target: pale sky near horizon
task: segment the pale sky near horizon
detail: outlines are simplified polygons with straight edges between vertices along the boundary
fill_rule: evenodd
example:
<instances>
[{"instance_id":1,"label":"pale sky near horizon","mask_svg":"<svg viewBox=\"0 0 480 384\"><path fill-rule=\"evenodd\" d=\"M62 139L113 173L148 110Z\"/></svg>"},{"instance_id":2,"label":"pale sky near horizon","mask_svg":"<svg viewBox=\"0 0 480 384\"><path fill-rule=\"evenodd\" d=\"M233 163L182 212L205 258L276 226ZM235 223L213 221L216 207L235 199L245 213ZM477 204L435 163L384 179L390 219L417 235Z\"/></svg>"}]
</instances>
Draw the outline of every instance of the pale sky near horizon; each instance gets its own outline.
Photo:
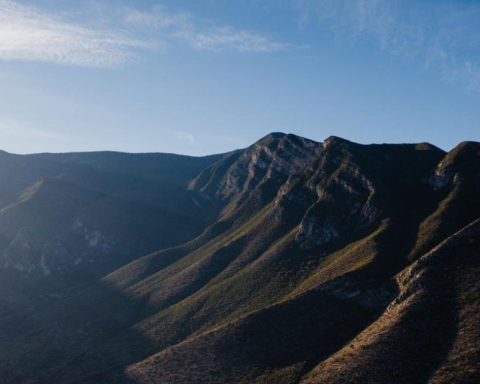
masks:
<instances>
[{"instance_id":1,"label":"pale sky near horizon","mask_svg":"<svg viewBox=\"0 0 480 384\"><path fill-rule=\"evenodd\" d=\"M239 2L224 0L96 0L0 0L0 149L16 153L115 150L133 152L171 152L194 155L217 153L245 146L272 131L289 132L320 141L332 134L362 143L427 141L447 150L464 140L480 140L480 1L452 0L399 1L395 0L346 1L334 0L246 0Z\"/></svg>"}]
</instances>

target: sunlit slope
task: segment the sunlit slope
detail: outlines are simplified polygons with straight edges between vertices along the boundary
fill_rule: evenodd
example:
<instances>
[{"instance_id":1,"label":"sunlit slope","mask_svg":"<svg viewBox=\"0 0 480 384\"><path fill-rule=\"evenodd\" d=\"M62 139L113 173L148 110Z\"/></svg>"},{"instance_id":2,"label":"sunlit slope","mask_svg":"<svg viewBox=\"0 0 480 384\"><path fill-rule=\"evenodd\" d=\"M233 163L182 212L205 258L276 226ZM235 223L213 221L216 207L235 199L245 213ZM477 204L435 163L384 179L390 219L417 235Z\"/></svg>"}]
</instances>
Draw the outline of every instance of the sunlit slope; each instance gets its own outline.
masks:
<instances>
[{"instance_id":1,"label":"sunlit slope","mask_svg":"<svg viewBox=\"0 0 480 384\"><path fill-rule=\"evenodd\" d=\"M451 236L396 276L399 293L379 319L332 356L322 362L308 374L302 383L461 383L474 383L480 375L480 334L479 327L480 283L478 278L480 270L480 221L478 220Z\"/></svg>"},{"instance_id":2,"label":"sunlit slope","mask_svg":"<svg viewBox=\"0 0 480 384\"><path fill-rule=\"evenodd\" d=\"M128 373L141 382L191 382L201 377L204 369L211 373L204 382L281 380L294 383L312 367L340 348L384 311L396 294L394 275L411 263L410 258L425 235L434 240L439 237L434 228L430 230L423 224L433 215L443 218L442 203L458 186L460 176L453 176L440 186L431 180L445 153L427 144L362 146L335 137L324 142L319 152L304 169L288 177L269 200L255 199L264 203L246 216L245 206L228 203L224 218L229 223L223 233L212 237L213 229L185 246L146 257L107 277L107 281L122 288L127 296L146 303L153 313L134 327L157 345L158 354L130 367ZM448 223L452 233L468 223L472 215L479 214L478 207L459 194L451 197L452 204L466 204L471 209L458 215ZM142 277L124 285L121 276L129 278L129 267L136 271L144 261L151 266L154 258L168 260ZM262 177L250 188L255 196L269 196L260 189L267 184ZM271 329L273 333L252 343L249 353L249 335ZM244 358L222 357L226 350L239 351L246 347ZM476 193L478 186L467 179L463 188L470 194ZM324 329L319 325L325 322L323 316L337 320ZM294 343L299 352L288 355L289 343ZM288 313L291 321L282 320L282 313ZM475 166L464 171L468 174L479 169ZM475 161L477 154L465 154ZM276 341L284 346L280 353ZM351 313L349 320L341 317ZM310 313L304 303L310 303Z\"/></svg>"}]
</instances>

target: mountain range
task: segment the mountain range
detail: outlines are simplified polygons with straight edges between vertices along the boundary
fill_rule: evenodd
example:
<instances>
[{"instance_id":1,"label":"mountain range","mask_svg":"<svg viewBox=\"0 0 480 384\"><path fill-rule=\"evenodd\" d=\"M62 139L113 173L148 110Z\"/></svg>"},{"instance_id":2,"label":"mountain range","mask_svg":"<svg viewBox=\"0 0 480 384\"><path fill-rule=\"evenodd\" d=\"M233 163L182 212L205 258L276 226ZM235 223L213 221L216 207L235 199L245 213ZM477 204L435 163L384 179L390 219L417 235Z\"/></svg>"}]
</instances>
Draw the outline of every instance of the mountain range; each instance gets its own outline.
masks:
<instances>
[{"instance_id":1,"label":"mountain range","mask_svg":"<svg viewBox=\"0 0 480 384\"><path fill-rule=\"evenodd\" d=\"M153 383L328 383L479 383L480 374L480 142L462 142L448 153L428 143L361 145L335 136L318 142L291 134L271 133L245 149L202 158L167 154L131 154L112 152L18 155L0 152L0 382L7 384L57 383L61 384L94 383L146 384Z\"/></svg>"}]
</instances>

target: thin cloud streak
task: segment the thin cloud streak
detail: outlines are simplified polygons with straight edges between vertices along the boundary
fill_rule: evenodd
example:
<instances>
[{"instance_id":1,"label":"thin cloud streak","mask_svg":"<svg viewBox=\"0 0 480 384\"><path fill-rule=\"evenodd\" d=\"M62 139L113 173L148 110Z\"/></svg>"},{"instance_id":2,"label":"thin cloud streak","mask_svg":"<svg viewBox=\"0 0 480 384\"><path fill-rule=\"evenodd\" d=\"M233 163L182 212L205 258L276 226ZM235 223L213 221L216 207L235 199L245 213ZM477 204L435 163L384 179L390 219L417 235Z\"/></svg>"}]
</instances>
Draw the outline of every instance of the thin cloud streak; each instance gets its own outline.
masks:
<instances>
[{"instance_id":1,"label":"thin cloud streak","mask_svg":"<svg viewBox=\"0 0 480 384\"><path fill-rule=\"evenodd\" d=\"M28 127L28 126L16 120L3 117L0 120L0 134L4 142L8 142L12 146L22 151L21 147L33 140L40 144L53 143L60 143L65 144L71 141L68 137L46 130Z\"/></svg>"},{"instance_id":2,"label":"thin cloud streak","mask_svg":"<svg viewBox=\"0 0 480 384\"><path fill-rule=\"evenodd\" d=\"M106 68L116 67L135 58L143 50L155 50L168 44L184 43L192 49L202 51L227 51L269 53L285 49L287 45L276 42L256 33L235 29L229 26L213 25L204 22L187 13L167 11L163 6L154 6L150 13L131 8L123 8L119 14L119 9L106 9L100 24L105 27L98 29L78 23L67 22L58 17L46 13L38 9L20 4L12 0L0 0L0 60L5 61L43 62L56 64Z\"/></svg>"},{"instance_id":3,"label":"thin cloud streak","mask_svg":"<svg viewBox=\"0 0 480 384\"><path fill-rule=\"evenodd\" d=\"M174 136L180 141L184 142L190 145L196 144L195 143L195 137L192 133L180 131L176 131L178 132L174 132Z\"/></svg>"},{"instance_id":4,"label":"thin cloud streak","mask_svg":"<svg viewBox=\"0 0 480 384\"><path fill-rule=\"evenodd\" d=\"M62 21L33 8L21 5L9 0L0 0L0 60L7 61L11 60L45 62L59 64L92 67L114 67L126 61L132 57L131 51L148 46L143 42L115 32L91 29Z\"/></svg>"},{"instance_id":5,"label":"thin cloud streak","mask_svg":"<svg viewBox=\"0 0 480 384\"><path fill-rule=\"evenodd\" d=\"M415 7L409 7L404 2L377 0L372 1L324 0L298 0L295 7L300 13L300 23L307 24L316 20L330 27L339 39L353 39L368 38L377 42L379 49L393 56L418 61L424 68L437 71L444 81L460 84L471 90L480 91L480 66L478 54L480 47L480 38L478 22L480 18L480 4L455 2L415 2Z\"/></svg>"},{"instance_id":6,"label":"thin cloud streak","mask_svg":"<svg viewBox=\"0 0 480 384\"><path fill-rule=\"evenodd\" d=\"M175 13L168 11L165 7L157 5L148 12L144 12L133 9L127 10L125 19L128 23L137 27L150 29L151 31L162 34L162 36L170 40L184 43L196 50L205 51L226 51L267 53L285 50L288 48L288 44L280 43L254 32L243 30L239 30L227 25L213 25L207 22L194 17L190 14L181 12Z\"/></svg>"}]
</instances>

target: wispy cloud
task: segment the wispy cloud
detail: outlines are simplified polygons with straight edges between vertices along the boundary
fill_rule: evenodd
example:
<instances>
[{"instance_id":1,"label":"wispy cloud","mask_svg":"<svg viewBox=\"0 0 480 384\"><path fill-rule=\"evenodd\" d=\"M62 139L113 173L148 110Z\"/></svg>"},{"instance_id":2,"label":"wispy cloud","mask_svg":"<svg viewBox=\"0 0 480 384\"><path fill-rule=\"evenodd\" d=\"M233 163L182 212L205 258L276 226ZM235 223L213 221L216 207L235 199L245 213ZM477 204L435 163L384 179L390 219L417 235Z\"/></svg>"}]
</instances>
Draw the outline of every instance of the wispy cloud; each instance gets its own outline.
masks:
<instances>
[{"instance_id":1,"label":"wispy cloud","mask_svg":"<svg viewBox=\"0 0 480 384\"><path fill-rule=\"evenodd\" d=\"M287 44L281 43L257 33L251 31L235 29L231 26L225 25L218 25L214 23L196 18L191 14L183 12L172 13L162 6L156 6L147 12L131 9L127 11L126 16L127 22L138 27L147 28L170 40L184 43L197 50L218 51L257 52L261 52L266 53L284 50L288 48Z\"/></svg>"},{"instance_id":2,"label":"wispy cloud","mask_svg":"<svg viewBox=\"0 0 480 384\"><path fill-rule=\"evenodd\" d=\"M391 55L417 61L426 69L437 71L445 81L459 83L472 90L480 90L480 24L480 3L464 1L438 1L404 2L385 0L361 0L357 1L341 0L297 0L296 7L301 13L301 23L307 24L315 20L331 27L339 38L358 40L367 38L377 42L380 49Z\"/></svg>"},{"instance_id":3,"label":"wispy cloud","mask_svg":"<svg viewBox=\"0 0 480 384\"><path fill-rule=\"evenodd\" d=\"M66 143L70 141L68 137L46 130L31 128L24 124L16 120L11 119L4 117L0 117L0 135L2 136L2 140L8 144L16 143L14 144L23 143L32 140L43 143L47 142Z\"/></svg>"},{"instance_id":4,"label":"wispy cloud","mask_svg":"<svg viewBox=\"0 0 480 384\"><path fill-rule=\"evenodd\" d=\"M175 131L177 132L173 132L174 136L179 140L190 145L196 144L195 143L195 137L192 133L180 131Z\"/></svg>"},{"instance_id":5,"label":"wispy cloud","mask_svg":"<svg viewBox=\"0 0 480 384\"><path fill-rule=\"evenodd\" d=\"M124 62L132 56L132 50L145 47L145 43L116 32L88 28L84 26L68 23L34 8L21 5L9 0L0 0L0 60L35 61L84 66L101 67L112 67Z\"/></svg>"},{"instance_id":6,"label":"wispy cloud","mask_svg":"<svg viewBox=\"0 0 480 384\"><path fill-rule=\"evenodd\" d=\"M114 7L107 9L98 22L102 27L97 29L89 19L88 24L83 20L74 23L36 8L20 4L12 0L0 0L0 61L31 61L91 67L115 67L137 56L141 50L151 50L167 44L184 43L196 50L251 52L272 52L284 49L286 46L254 32L234 29L233 27L205 22L187 13L168 11L164 6L156 6L147 12L131 8Z\"/></svg>"}]
</instances>

